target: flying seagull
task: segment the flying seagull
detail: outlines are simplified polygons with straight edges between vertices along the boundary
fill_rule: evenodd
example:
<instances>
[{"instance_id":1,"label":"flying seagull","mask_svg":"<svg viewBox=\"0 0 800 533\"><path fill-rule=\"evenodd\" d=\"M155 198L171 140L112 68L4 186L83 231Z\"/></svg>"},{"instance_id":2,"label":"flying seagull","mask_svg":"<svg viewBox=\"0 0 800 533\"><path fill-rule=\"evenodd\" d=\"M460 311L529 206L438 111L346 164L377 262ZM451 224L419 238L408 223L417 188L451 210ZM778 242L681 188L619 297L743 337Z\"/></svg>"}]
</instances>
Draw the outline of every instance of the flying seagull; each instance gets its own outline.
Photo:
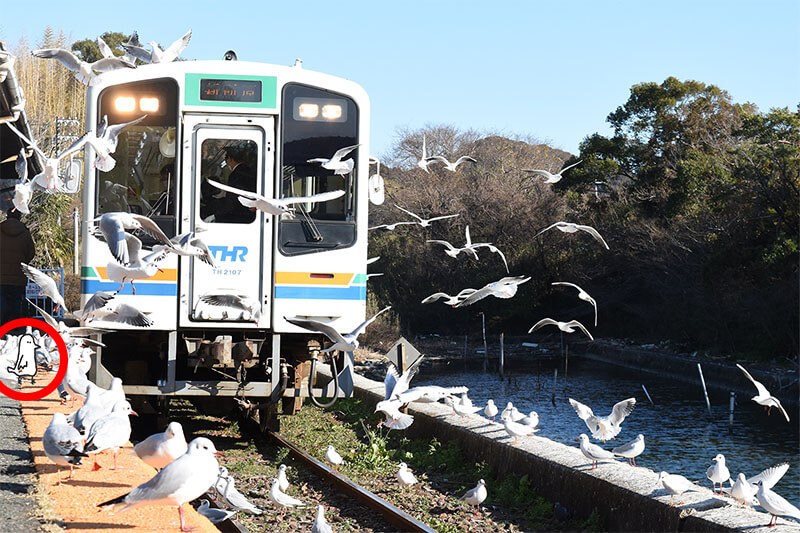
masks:
<instances>
[{"instance_id":1,"label":"flying seagull","mask_svg":"<svg viewBox=\"0 0 800 533\"><path fill-rule=\"evenodd\" d=\"M246 207L255 208L268 214L273 215L280 215L293 212L293 208L289 207L291 204L300 203L326 202L340 197L345 194L345 190L339 190L329 191L305 197L289 197L278 199L267 198L256 193L236 188L208 179L208 183L224 191L239 195L239 202Z\"/></svg>"},{"instance_id":2,"label":"flying seagull","mask_svg":"<svg viewBox=\"0 0 800 533\"><path fill-rule=\"evenodd\" d=\"M114 258L122 265L129 265L131 261L127 237L131 235L124 230L141 230L168 247L172 247L172 243L169 238L153 220L143 215L125 212L110 212L102 215L94 220L98 225L101 234Z\"/></svg>"},{"instance_id":3,"label":"flying seagull","mask_svg":"<svg viewBox=\"0 0 800 533\"><path fill-rule=\"evenodd\" d=\"M304 329L320 333L329 338L334 343L330 346L320 352L327 353L337 350L348 352L354 352L359 345L357 338L365 329L370 324L379 316L386 311L390 310L392 306L387 306L362 323L351 332L343 335L336 330L331 325L310 319L291 318L283 317L286 321Z\"/></svg>"},{"instance_id":4,"label":"flying seagull","mask_svg":"<svg viewBox=\"0 0 800 533\"><path fill-rule=\"evenodd\" d=\"M790 420L789 415L783 407L778 399L771 395L771 394L763 384L753 378L747 370L741 365L737 363L736 365L757 388L758 394L750 399L766 408L768 415L773 407L779 409L786 419L788 423Z\"/></svg>"},{"instance_id":5,"label":"flying seagull","mask_svg":"<svg viewBox=\"0 0 800 533\"><path fill-rule=\"evenodd\" d=\"M578 298L589 303L593 306L594 310L594 317L595 315L594 325L597 326L597 305L595 300L585 291L582 288L575 284L567 282L553 282L552 285L557 286L569 286L574 288L578 290Z\"/></svg>"},{"instance_id":6,"label":"flying seagull","mask_svg":"<svg viewBox=\"0 0 800 533\"><path fill-rule=\"evenodd\" d=\"M556 222L536 234L534 238L551 229L556 228L565 233L574 233L580 230L588 233L604 246L606 249L610 249L607 244L597 230L590 226L586 225L581 225L573 223L563 222Z\"/></svg>"},{"instance_id":7,"label":"flying seagull","mask_svg":"<svg viewBox=\"0 0 800 533\"><path fill-rule=\"evenodd\" d=\"M75 74L75 76L78 80L87 85L93 85L97 78L96 74L107 72L123 68L135 68L135 65L121 58L104 58L92 63L82 61L69 50L52 48L54 49L39 49L32 51L32 55L40 58L55 59Z\"/></svg>"},{"instance_id":8,"label":"flying seagull","mask_svg":"<svg viewBox=\"0 0 800 533\"><path fill-rule=\"evenodd\" d=\"M447 219L456 217L460 216L459 214L447 215L441 216L425 219L408 210L403 208L396 204L394 206L418 220L418 224L423 227L428 227L432 221Z\"/></svg>"},{"instance_id":9,"label":"flying seagull","mask_svg":"<svg viewBox=\"0 0 800 533\"><path fill-rule=\"evenodd\" d=\"M182 37L175 41L164 51L154 40L148 43L153 50L149 51L142 47L131 43L122 43L121 46L133 57L147 63L166 63L171 62L178 58L189 42L193 32L189 29ZM136 39L138 43L138 35Z\"/></svg>"},{"instance_id":10,"label":"flying seagull","mask_svg":"<svg viewBox=\"0 0 800 533\"><path fill-rule=\"evenodd\" d=\"M555 325L562 331L566 333L573 333L577 327L579 329L593 341L594 339L585 327L581 323L576 320L574 320L567 322L562 322L556 321L550 318L544 318L536 323L529 329L528 333L531 333L537 329L547 325Z\"/></svg>"},{"instance_id":11,"label":"flying seagull","mask_svg":"<svg viewBox=\"0 0 800 533\"><path fill-rule=\"evenodd\" d=\"M26 277L38 286L44 295L48 296L56 305L56 313L61 307L65 313L69 313L65 303L64 299L59 290L55 280L43 272L24 263L20 263L21 268Z\"/></svg>"},{"instance_id":12,"label":"flying seagull","mask_svg":"<svg viewBox=\"0 0 800 533\"><path fill-rule=\"evenodd\" d=\"M341 159L360 146L360 144L349 146L337 150L331 158L327 159L323 157L315 158L307 160L308 163L320 163L323 168L333 171L335 175L341 175L343 176L353 171L354 165L354 160L351 158L344 160Z\"/></svg>"},{"instance_id":13,"label":"flying seagull","mask_svg":"<svg viewBox=\"0 0 800 533\"><path fill-rule=\"evenodd\" d=\"M463 156L459 157L456 161L452 163L442 156L433 156L429 158L429 162L436 161L441 162L445 165L445 169L455 172L458 166L463 163L468 162L475 164L478 162L475 159L469 156Z\"/></svg>"},{"instance_id":14,"label":"flying seagull","mask_svg":"<svg viewBox=\"0 0 800 533\"><path fill-rule=\"evenodd\" d=\"M606 441L607 440L615 437L621 430L620 425L629 414L633 411L636 402L635 398L629 398L615 404L610 415L603 417L599 417L593 414L592 409L585 405L573 399L569 398L569 402L580 418L583 420L595 439Z\"/></svg>"},{"instance_id":15,"label":"flying seagull","mask_svg":"<svg viewBox=\"0 0 800 533\"><path fill-rule=\"evenodd\" d=\"M479 259L472 243L468 224L465 229L465 234L466 242L465 247L457 248L447 241L441 240L426 240L427 243L441 244L441 245L445 246L445 253L449 256L455 258L462 252L473 256L476 260Z\"/></svg>"},{"instance_id":16,"label":"flying seagull","mask_svg":"<svg viewBox=\"0 0 800 533\"><path fill-rule=\"evenodd\" d=\"M460 291L456 296L451 296L443 292L437 292L427 297L421 301L422 304L426 304L435 302L441 299L445 299L444 303L454 307L470 295L478 291L475 289L467 288Z\"/></svg>"},{"instance_id":17,"label":"flying seagull","mask_svg":"<svg viewBox=\"0 0 800 533\"><path fill-rule=\"evenodd\" d=\"M530 280L530 277L522 276L517 276L513 277L505 277L495 282L490 283L480 289L469 295L463 300L453 307L463 307L471 305L484 298L491 295L503 299L507 299L512 297L516 294L519 285Z\"/></svg>"},{"instance_id":18,"label":"flying seagull","mask_svg":"<svg viewBox=\"0 0 800 533\"><path fill-rule=\"evenodd\" d=\"M148 116L145 114L131 121L108 126L108 118L106 114L98 127L96 132L92 131L88 132L75 143L87 143L96 151L95 167L104 172L108 172L114 169L116 165L116 160L110 155L115 152L118 145L119 136L123 130L140 122Z\"/></svg>"},{"instance_id":19,"label":"flying seagull","mask_svg":"<svg viewBox=\"0 0 800 533\"><path fill-rule=\"evenodd\" d=\"M417 165L419 168L426 172L430 172L428 168L429 163L433 161L434 159L427 156L426 141L425 133L423 135L422 152L421 158L418 160Z\"/></svg>"},{"instance_id":20,"label":"flying seagull","mask_svg":"<svg viewBox=\"0 0 800 533\"><path fill-rule=\"evenodd\" d=\"M578 162L568 166L564 168L556 174L552 174L546 170L532 169L521 169L525 172L528 172L545 177L544 183L550 184L559 182L563 178L562 174L571 168L580 164L583 160L579 160Z\"/></svg>"}]
</instances>

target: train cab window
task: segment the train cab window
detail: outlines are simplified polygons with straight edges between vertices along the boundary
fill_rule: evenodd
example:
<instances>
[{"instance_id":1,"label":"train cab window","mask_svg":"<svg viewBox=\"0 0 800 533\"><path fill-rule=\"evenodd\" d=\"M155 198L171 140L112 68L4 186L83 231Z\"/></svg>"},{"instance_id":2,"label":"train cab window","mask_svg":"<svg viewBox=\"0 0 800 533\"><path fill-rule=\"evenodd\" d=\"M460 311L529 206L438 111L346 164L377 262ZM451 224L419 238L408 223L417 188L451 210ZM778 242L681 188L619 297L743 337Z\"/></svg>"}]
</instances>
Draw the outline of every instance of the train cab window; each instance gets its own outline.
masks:
<instances>
[{"instance_id":1,"label":"train cab window","mask_svg":"<svg viewBox=\"0 0 800 533\"><path fill-rule=\"evenodd\" d=\"M279 228L279 249L285 255L294 255L347 247L356 242L356 196L358 149L354 148L340 158L341 165L326 164L338 150L358 145L358 108L351 98L322 89L296 84L287 84L283 89L280 191L281 197L303 197L326 192L341 190L344 194L330 201L294 204L295 214L281 216Z\"/></svg>"},{"instance_id":2,"label":"train cab window","mask_svg":"<svg viewBox=\"0 0 800 533\"><path fill-rule=\"evenodd\" d=\"M201 146L200 174L203 180L200 189L200 217L206 222L247 224L256 220L256 210L243 205L235 193L224 191L209 183L208 179L239 189L250 191L257 191L257 172L258 150L256 143L250 140L206 139Z\"/></svg>"},{"instance_id":3,"label":"train cab window","mask_svg":"<svg viewBox=\"0 0 800 533\"><path fill-rule=\"evenodd\" d=\"M178 175L176 168L177 85L174 80L166 79L132 83L111 87L102 92L99 99L98 128L105 123L108 128L136 121L119 132L116 149L105 158L96 153L96 214L118 211L129 212L145 215L153 219L167 235L174 235L177 206L176 199ZM147 235L141 235L145 245L153 244Z\"/></svg>"}]
</instances>

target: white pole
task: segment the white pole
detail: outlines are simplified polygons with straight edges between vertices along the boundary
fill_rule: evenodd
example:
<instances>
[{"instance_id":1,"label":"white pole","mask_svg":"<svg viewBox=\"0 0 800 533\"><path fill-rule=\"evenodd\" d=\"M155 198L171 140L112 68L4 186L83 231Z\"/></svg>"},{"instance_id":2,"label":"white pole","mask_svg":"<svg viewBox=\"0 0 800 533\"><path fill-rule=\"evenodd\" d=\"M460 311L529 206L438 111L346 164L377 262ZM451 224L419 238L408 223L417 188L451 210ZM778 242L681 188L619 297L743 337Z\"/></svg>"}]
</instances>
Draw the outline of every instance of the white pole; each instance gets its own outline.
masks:
<instances>
[{"instance_id":1,"label":"white pole","mask_svg":"<svg viewBox=\"0 0 800 533\"><path fill-rule=\"evenodd\" d=\"M700 363L697 363L697 366L701 381L703 388L705 399L710 416L711 414L711 408L705 381Z\"/></svg>"},{"instance_id":2,"label":"white pole","mask_svg":"<svg viewBox=\"0 0 800 533\"><path fill-rule=\"evenodd\" d=\"M485 327L485 315L482 311L481 315L482 317L482 330L484 349L484 354L483 371L486 372L488 367L488 350L486 338Z\"/></svg>"},{"instance_id":3,"label":"white pole","mask_svg":"<svg viewBox=\"0 0 800 533\"><path fill-rule=\"evenodd\" d=\"M651 404L652 405L654 405L654 403L647 390L644 385L645 384L641 384L642 388Z\"/></svg>"},{"instance_id":4,"label":"white pole","mask_svg":"<svg viewBox=\"0 0 800 533\"><path fill-rule=\"evenodd\" d=\"M499 373L501 380L504 376L504 333L501 333L500 338L500 348L499 369Z\"/></svg>"},{"instance_id":5,"label":"white pole","mask_svg":"<svg viewBox=\"0 0 800 533\"><path fill-rule=\"evenodd\" d=\"M79 236L80 222L79 213L77 208L75 208L73 214L73 274L80 275L79 254Z\"/></svg>"}]
</instances>

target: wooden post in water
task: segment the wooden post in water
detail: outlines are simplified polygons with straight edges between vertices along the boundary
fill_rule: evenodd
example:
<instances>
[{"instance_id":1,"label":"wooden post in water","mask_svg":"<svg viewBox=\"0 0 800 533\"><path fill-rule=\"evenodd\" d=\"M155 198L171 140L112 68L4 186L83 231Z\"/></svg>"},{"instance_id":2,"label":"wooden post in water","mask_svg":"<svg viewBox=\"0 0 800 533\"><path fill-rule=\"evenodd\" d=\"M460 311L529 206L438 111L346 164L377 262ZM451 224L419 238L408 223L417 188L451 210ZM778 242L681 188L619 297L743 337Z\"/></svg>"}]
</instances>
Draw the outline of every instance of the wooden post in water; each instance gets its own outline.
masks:
<instances>
[{"instance_id":1,"label":"wooden post in water","mask_svg":"<svg viewBox=\"0 0 800 533\"><path fill-rule=\"evenodd\" d=\"M500 333L500 344L499 367L499 373L501 380L504 378L504 333Z\"/></svg>"},{"instance_id":2,"label":"wooden post in water","mask_svg":"<svg viewBox=\"0 0 800 533\"><path fill-rule=\"evenodd\" d=\"M481 311L482 323L482 331L484 350L483 372L486 372L488 367L488 351L486 338L485 325L485 314Z\"/></svg>"},{"instance_id":3,"label":"wooden post in water","mask_svg":"<svg viewBox=\"0 0 800 533\"><path fill-rule=\"evenodd\" d=\"M565 389L566 389L568 377L568 345L566 345L565 348L565 368L564 373L565 385Z\"/></svg>"},{"instance_id":4,"label":"wooden post in water","mask_svg":"<svg viewBox=\"0 0 800 533\"><path fill-rule=\"evenodd\" d=\"M555 407L555 397L556 393L557 377L558 371L556 367L554 370L554 374L553 389L551 397L551 402Z\"/></svg>"},{"instance_id":5,"label":"wooden post in water","mask_svg":"<svg viewBox=\"0 0 800 533\"><path fill-rule=\"evenodd\" d=\"M708 410L710 416L711 414L711 408L706 385L700 363L697 363L697 366L702 385L706 403Z\"/></svg>"},{"instance_id":6,"label":"wooden post in water","mask_svg":"<svg viewBox=\"0 0 800 533\"><path fill-rule=\"evenodd\" d=\"M729 418L729 425L733 426L734 416L735 392L731 391L730 394Z\"/></svg>"},{"instance_id":7,"label":"wooden post in water","mask_svg":"<svg viewBox=\"0 0 800 533\"><path fill-rule=\"evenodd\" d=\"M466 370L467 360L468 340L468 335L465 334L464 339L464 344L463 361L465 370Z\"/></svg>"}]
</instances>

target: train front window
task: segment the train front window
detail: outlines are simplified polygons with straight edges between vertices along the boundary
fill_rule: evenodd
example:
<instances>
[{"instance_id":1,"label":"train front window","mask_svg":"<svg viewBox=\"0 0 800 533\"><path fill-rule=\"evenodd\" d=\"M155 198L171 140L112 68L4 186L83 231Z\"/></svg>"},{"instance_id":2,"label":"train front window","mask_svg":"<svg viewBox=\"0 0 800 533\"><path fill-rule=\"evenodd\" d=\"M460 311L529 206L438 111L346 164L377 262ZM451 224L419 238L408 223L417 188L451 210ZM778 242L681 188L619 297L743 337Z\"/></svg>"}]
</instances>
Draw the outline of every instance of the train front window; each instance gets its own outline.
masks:
<instances>
[{"instance_id":1,"label":"train front window","mask_svg":"<svg viewBox=\"0 0 800 533\"><path fill-rule=\"evenodd\" d=\"M96 214L120 211L145 215L151 218L169 235L175 234L177 174L176 168L177 84L170 79L131 83L108 88L101 93L99 100L98 123L107 120L107 129L143 118L138 122L122 129L117 138L116 150L107 157L96 153Z\"/></svg>"},{"instance_id":2,"label":"train front window","mask_svg":"<svg viewBox=\"0 0 800 533\"><path fill-rule=\"evenodd\" d=\"M204 222L247 224L256 220L256 209L244 206L240 201L237 194L222 190L209 183L208 179L240 190L257 191L258 147L252 140L226 139L207 139L202 142L201 149L200 174L202 177L200 203L200 216Z\"/></svg>"},{"instance_id":3,"label":"train front window","mask_svg":"<svg viewBox=\"0 0 800 533\"><path fill-rule=\"evenodd\" d=\"M279 248L286 256L349 246L355 242L356 196L358 149L354 148L340 157L334 157L338 151L358 145L358 108L351 98L321 89L297 84L288 84L284 87L282 110L282 136L280 197L304 197L322 193L341 190L345 193L334 200L294 204L294 216L282 215L279 230Z\"/></svg>"}]
</instances>

